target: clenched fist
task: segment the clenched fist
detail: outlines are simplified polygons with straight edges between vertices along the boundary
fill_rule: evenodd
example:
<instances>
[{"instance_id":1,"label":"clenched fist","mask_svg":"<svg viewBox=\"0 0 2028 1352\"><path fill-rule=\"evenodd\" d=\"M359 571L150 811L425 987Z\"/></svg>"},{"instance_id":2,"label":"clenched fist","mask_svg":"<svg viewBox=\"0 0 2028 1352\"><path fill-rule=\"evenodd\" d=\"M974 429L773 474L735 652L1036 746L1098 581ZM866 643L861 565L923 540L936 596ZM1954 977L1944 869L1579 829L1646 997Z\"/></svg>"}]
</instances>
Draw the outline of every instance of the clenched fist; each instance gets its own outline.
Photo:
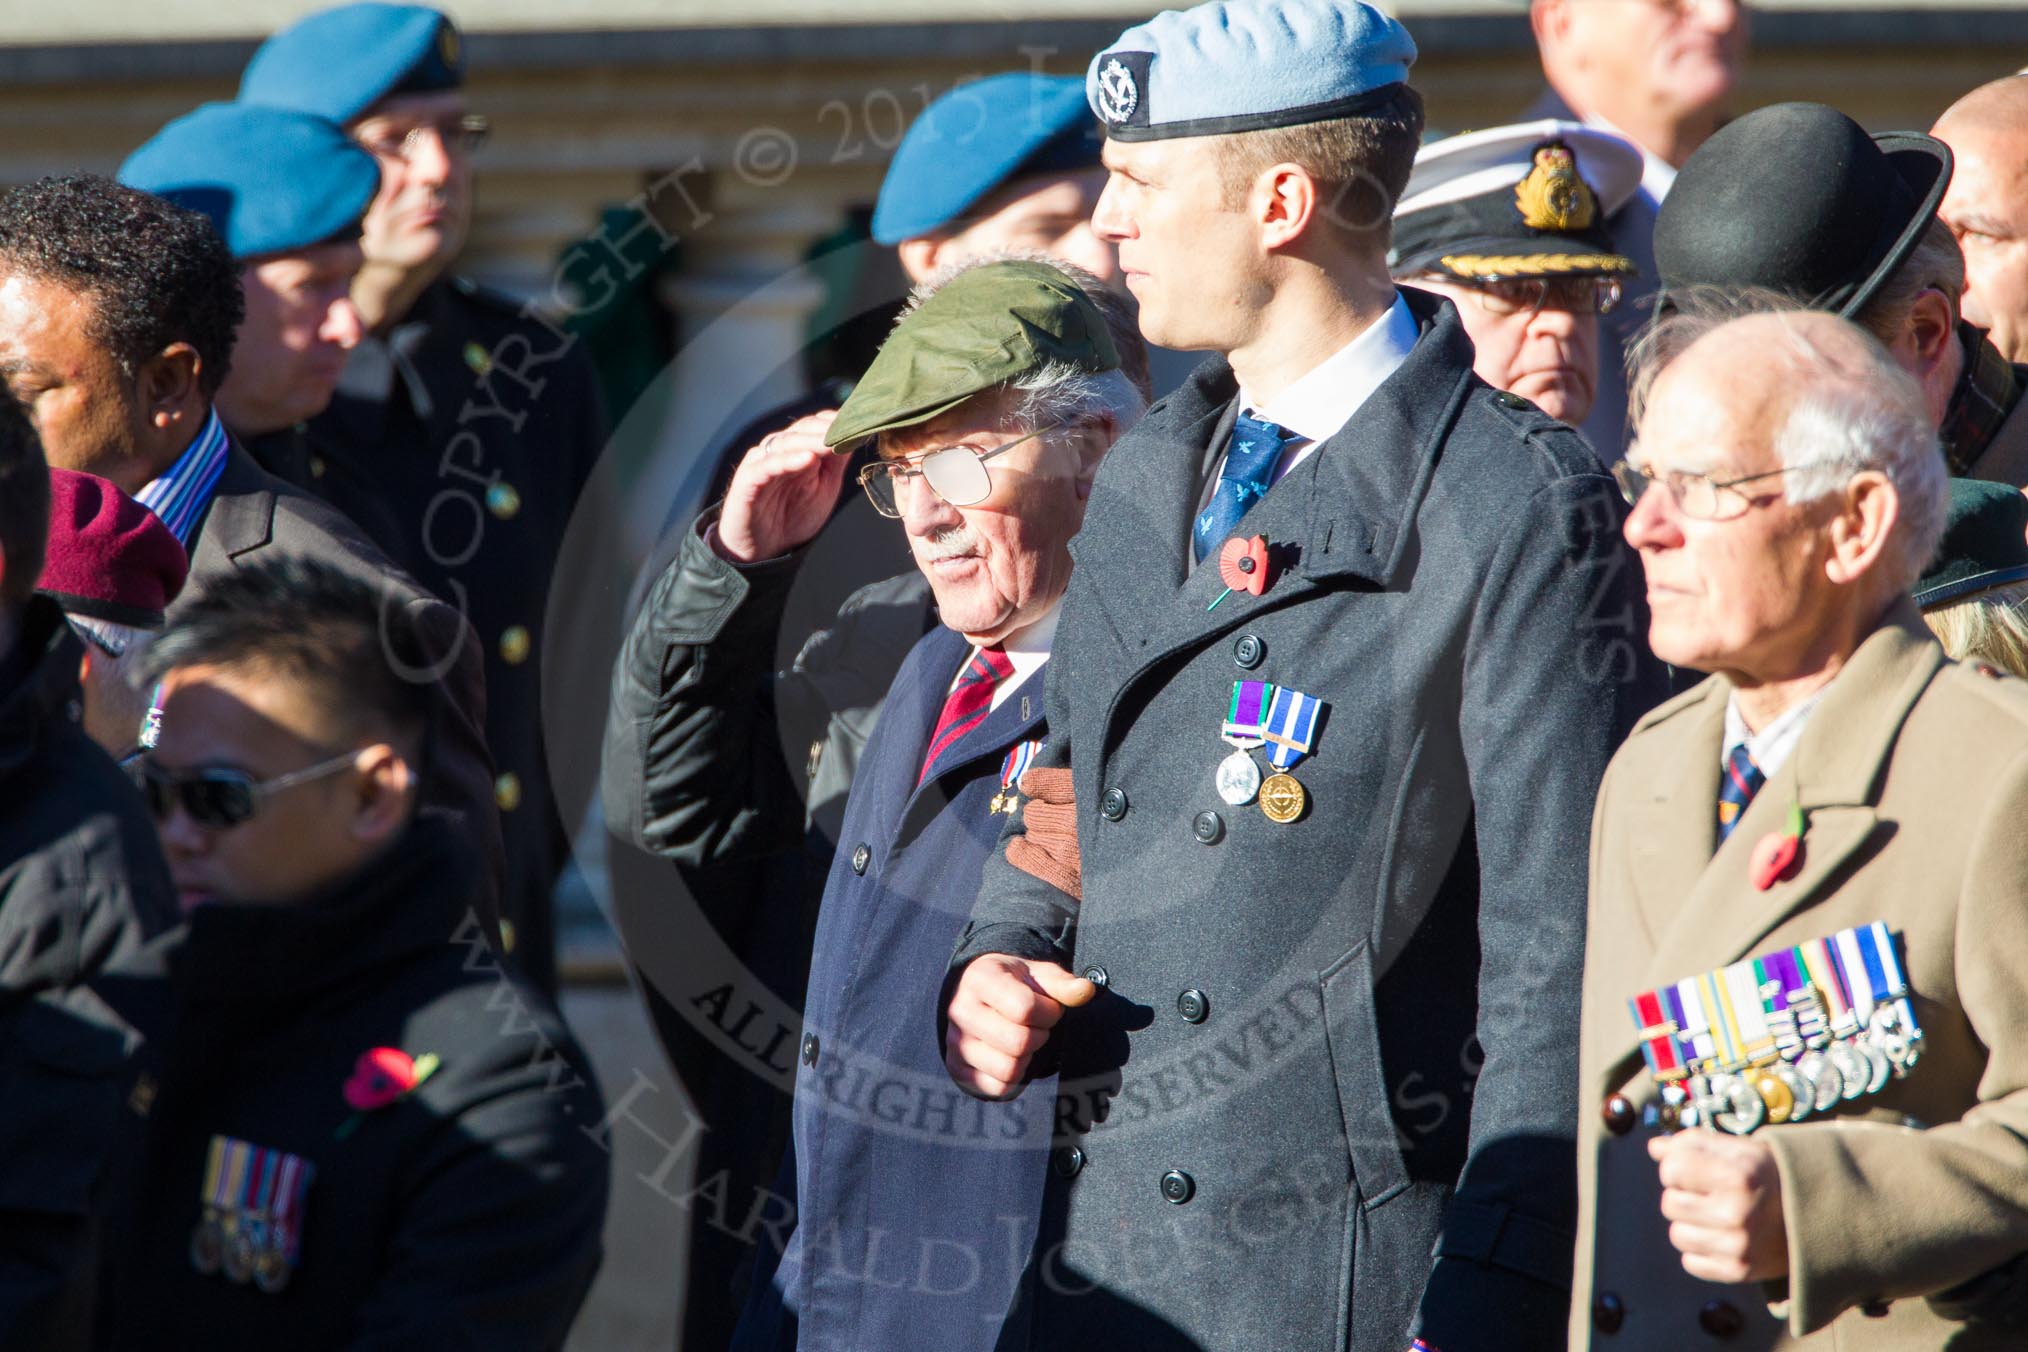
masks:
<instances>
[{"instance_id":1,"label":"clenched fist","mask_svg":"<svg viewBox=\"0 0 2028 1352\"><path fill-rule=\"evenodd\" d=\"M1096 996L1097 986L1054 963L1034 961L1003 954L987 954L973 960L962 972L949 1004L945 1052L946 1067L958 1086L976 1097L997 1100L1018 1096L1034 1054L1043 1046L1066 1009L1084 1005Z\"/></svg>"},{"instance_id":2,"label":"clenched fist","mask_svg":"<svg viewBox=\"0 0 2028 1352\"><path fill-rule=\"evenodd\" d=\"M1662 1215L1670 1222L1669 1237L1690 1275L1707 1281L1733 1283L1774 1279L1788 1274L1788 1251L1780 1175L1772 1152L1763 1140L1696 1130L1650 1140L1649 1153L1659 1165Z\"/></svg>"},{"instance_id":3,"label":"clenched fist","mask_svg":"<svg viewBox=\"0 0 2028 1352\"><path fill-rule=\"evenodd\" d=\"M733 563L750 564L781 556L815 537L837 506L841 484L850 456L833 452L824 445L824 435L838 413L834 409L806 415L745 452L732 478L716 528L715 547L721 555Z\"/></svg>"}]
</instances>

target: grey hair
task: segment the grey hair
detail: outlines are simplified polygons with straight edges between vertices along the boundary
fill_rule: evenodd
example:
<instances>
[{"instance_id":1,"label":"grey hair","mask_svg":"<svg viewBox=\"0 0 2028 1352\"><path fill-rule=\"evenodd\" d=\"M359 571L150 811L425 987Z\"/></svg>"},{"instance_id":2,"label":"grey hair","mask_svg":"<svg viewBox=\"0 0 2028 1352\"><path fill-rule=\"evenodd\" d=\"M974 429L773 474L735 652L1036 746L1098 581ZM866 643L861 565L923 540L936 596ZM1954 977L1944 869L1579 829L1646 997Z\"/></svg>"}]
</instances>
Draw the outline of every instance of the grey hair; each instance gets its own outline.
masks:
<instances>
[{"instance_id":1,"label":"grey hair","mask_svg":"<svg viewBox=\"0 0 2028 1352\"><path fill-rule=\"evenodd\" d=\"M1132 426L1146 410L1152 396L1146 347L1132 305L1087 270L1038 250L998 250L947 265L913 288L900 316L905 319L940 289L973 268L1008 261L1042 262L1062 272L1084 292L1104 319L1121 364L1116 370L1092 373L1061 362L1050 362L1003 385L1002 423L1013 429L1034 429L1102 415L1111 417L1120 433Z\"/></svg>"},{"instance_id":2,"label":"grey hair","mask_svg":"<svg viewBox=\"0 0 2028 1352\"><path fill-rule=\"evenodd\" d=\"M1825 313L1821 320L1845 332L1850 346L1827 343L1801 323L1782 322L1783 350L1770 355L1790 367L1792 391L1769 438L1779 464L1790 471L1783 488L1790 501L1804 505L1838 492L1860 471L1879 471L1894 486L1899 506L1894 545L1886 560L1897 590L1910 589L1933 557L1946 524L1948 476L1937 433L1920 386L1862 326ZM1669 295L1670 312L1647 329L1630 354L1630 408L1638 424L1660 371L1700 339L1737 320L1761 314L1791 321L1803 317L1793 301L1769 291L1718 291L1702 288Z\"/></svg>"}]
</instances>

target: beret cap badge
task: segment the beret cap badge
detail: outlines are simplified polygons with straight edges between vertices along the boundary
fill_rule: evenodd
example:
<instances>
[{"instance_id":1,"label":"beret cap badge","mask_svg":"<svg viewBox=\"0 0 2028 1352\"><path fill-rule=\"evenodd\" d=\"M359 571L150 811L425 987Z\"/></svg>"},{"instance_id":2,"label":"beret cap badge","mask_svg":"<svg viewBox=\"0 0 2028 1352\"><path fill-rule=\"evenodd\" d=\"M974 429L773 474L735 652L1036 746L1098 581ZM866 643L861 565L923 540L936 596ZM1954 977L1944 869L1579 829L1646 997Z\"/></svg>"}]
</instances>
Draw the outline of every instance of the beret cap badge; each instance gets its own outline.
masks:
<instances>
[{"instance_id":1,"label":"beret cap badge","mask_svg":"<svg viewBox=\"0 0 2028 1352\"><path fill-rule=\"evenodd\" d=\"M1548 142L1534 149L1532 168L1514 189L1515 204L1524 225L1533 230L1578 231L1590 229L1597 216L1597 199L1579 174L1575 157L1569 147L1559 142Z\"/></svg>"},{"instance_id":2,"label":"beret cap badge","mask_svg":"<svg viewBox=\"0 0 2028 1352\"><path fill-rule=\"evenodd\" d=\"M1107 122L1122 123L1130 119L1139 103L1139 96L1132 73L1120 58L1114 57L1101 68L1098 81L1101 114Z\"/></svg>"}]
</instances>

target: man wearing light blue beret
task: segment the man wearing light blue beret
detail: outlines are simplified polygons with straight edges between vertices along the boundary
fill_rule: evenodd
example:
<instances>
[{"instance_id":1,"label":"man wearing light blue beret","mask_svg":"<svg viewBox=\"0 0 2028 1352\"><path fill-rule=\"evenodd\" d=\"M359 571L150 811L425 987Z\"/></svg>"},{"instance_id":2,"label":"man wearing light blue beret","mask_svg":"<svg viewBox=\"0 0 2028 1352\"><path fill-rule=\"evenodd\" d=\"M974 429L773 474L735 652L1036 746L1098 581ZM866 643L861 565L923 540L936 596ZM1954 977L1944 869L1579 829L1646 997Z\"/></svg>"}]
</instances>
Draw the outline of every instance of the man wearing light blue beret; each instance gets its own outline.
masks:
<instances>
[{"instance_id":1,"label":"man wearing light blue beret","mask_svg":"<svg viewBox=\"0 0 2028 1352\"><path fill-rule=\"evenodd\" d=\"M127 159L118 180L208 216L240 266L246 313L235 338L235 361L214 402L229 431L245 440L281 431L320 413L329 403L348 354L364 334L359 315L350 298L351 281L361 266L360 223L381 182L378 165L334 124L308 113L216 102L171 122Z\"/></svg>"},{"instance_id":2,"label":"man wearing light blue beret","mask_svg":"<svg viewBox=\"0 0 2028 1352\"><path fill-rule=\"evenodd\" d=\"M1006 1345L1054 1352L1242 1348L1524 1352L1562 1347L1575 1231L1575 1067L1591 806L1603 767L1634 719L1664 694L1663 671L1642 646L1638 590L1613 486L1577 433L1473 374L1473 347L1451 302L1389 280L1390 215L1411 174L1423 109L1406 82L1416 47L1398 22L1356 0L1238 0L1165 13L1125 33L1090 63L1087 94L1107 128L1109 180L1093 224L1119 251L1149 341L1218 353L1122 439L1097 473L1053 647L1040 769L1069 769L1076 816L1011 817L944 986L946 1064L957 1084L986 1099L1015 1097L1032 1075L1060 1074L1054 1150L1026 1300ZM1069 874L1033 870L1035 857L1077 860Z\"/></svg>"},{"instance_id":3,"label":"man wearing light blue beret","mask_svg":"<svg viewBox=\"0 0 2028 1352\"><path fill-rule=\"evenodd\" d=\"M490 125L466 103L464 39L449 15L421 4L353 3L314 12L264 41L242 73L239 104L312 115L338 125L379 167L379 187L360 228L364 259L349 292L366 332L345 363L329 406L307 422L278 425L249 438L248 448L268 470L337 506L424 585L464 609L485 652L486 733L496 770L494 793L509 842L503 930L513 959L539 987L555 990L553 888L569 856L565 819L579 813L556 803L544 740L540 680L550 584L567 530L606 442L609 427L590 357L548 317L450 272L470 233L476 158Z\"/></svg>"}]
</instances>

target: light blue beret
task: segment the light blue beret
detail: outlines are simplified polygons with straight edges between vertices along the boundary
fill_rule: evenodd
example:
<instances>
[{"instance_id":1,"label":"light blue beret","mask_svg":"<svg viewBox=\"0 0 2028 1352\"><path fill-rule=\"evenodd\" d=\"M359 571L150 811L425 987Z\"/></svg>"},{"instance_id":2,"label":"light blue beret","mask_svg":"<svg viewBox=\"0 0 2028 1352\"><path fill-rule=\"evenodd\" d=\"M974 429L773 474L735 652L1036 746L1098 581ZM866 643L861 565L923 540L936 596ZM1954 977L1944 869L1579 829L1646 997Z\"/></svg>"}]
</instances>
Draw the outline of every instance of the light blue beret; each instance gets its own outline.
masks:
<instances>
[{"instance_id":1,"label":"light blue beret","mask_svg":"<svg viewBox=\"0 0 2028 1352\"><path fill-rule=\"evenodd\" d=\"M394 94L428 92L459 87L463 80L463 54L458 30L446 15L428 7L379 3L356 3L321 11L277 32L257 49L242 77L239 96L241 102L306 111L342 125L361 115L382 99Z\"/></svg>"},{"instance_id":2,"label":"light blue beret","mask_svg":"<svg viewBox=\"0 0 2028 1352\"><path fill-rule=\"evenodd\" d=\"M1000 185L1019 175L1050 172L1069 173L1099 165L1100 136L1086 103L1083 82L1074 76L1054 77L1028 73L1005 73L958 86L928 105L899 143L884 181L873 214L872 235L876 242L890 246L928 234L953 222Z\"/></svg>"},{"instance_id":3,"label":"light blue beret","mask_svg":"<svg viewBox=\"0 0 2028 1352\"><path fill-rule=\"evenodd\" d=\"M355 231L379 184L379 164L332 122L302 113L231 103L212 103L170 123L129 157L117 173L120 183L160 196L210 218L236 260L300 250Z\"/></svg>"},{"instance_id":4,"label":"light blue beret","mask_svg":"<svg viewBox=\"0 0 2028 1352\"><path fill-rule=\"evenodd\" d=\"M1131 141L1238 133L1353 116L1381 106L1406 79L1417 52L1412 38L1397 20L1358 0L1222 0L1164 13L1128 31L1091 61L1086 78L1088 102L1114 140Z\"/></svg>"}]
</instances>

